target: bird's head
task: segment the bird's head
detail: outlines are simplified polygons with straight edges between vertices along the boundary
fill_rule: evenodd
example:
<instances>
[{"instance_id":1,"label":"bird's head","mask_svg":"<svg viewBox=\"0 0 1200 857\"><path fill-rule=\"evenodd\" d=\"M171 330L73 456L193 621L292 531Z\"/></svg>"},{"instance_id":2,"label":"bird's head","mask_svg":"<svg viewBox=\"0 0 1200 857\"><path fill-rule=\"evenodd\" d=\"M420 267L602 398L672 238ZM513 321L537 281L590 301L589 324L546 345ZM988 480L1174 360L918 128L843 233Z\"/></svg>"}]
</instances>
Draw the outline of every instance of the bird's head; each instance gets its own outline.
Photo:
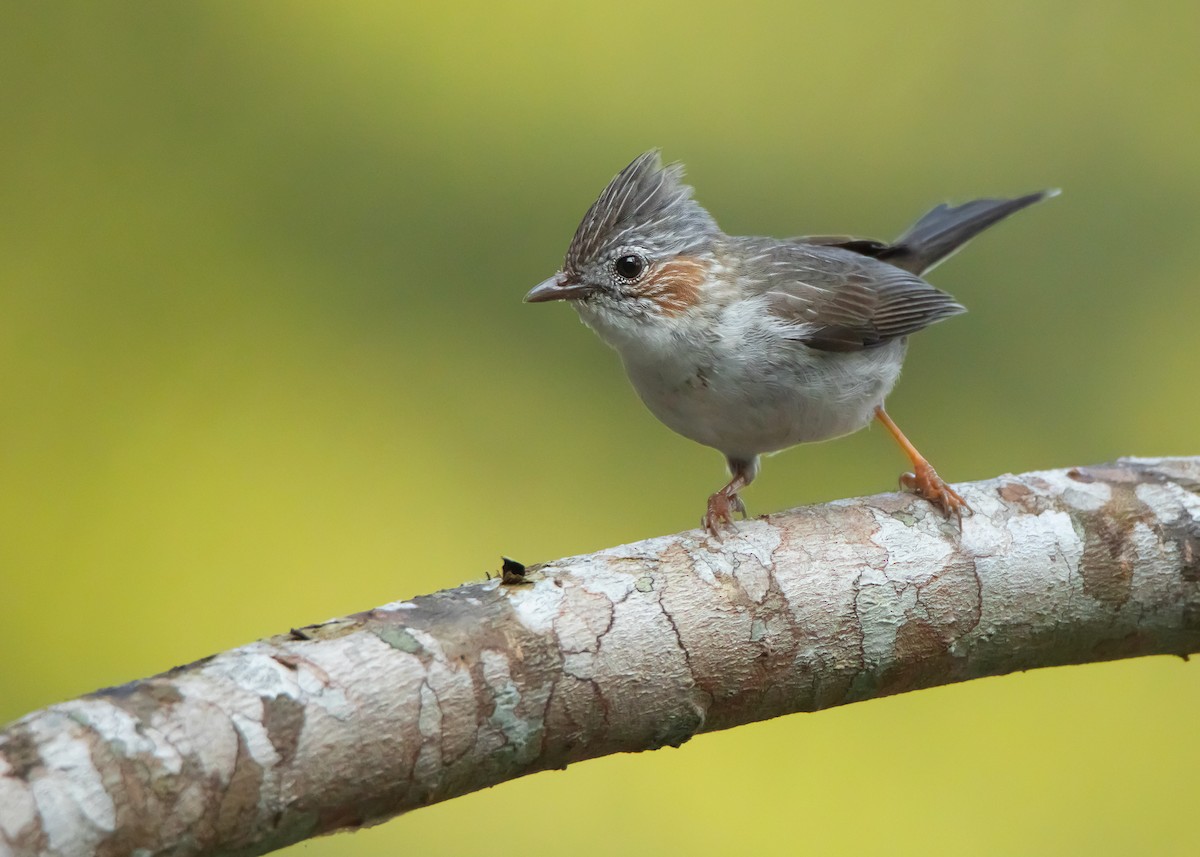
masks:
<instances>
[{"instance_id":1,"label":"bird's head","mask_svg":"<svg viewBox=\"0 0 1200 857\"><path fill-rule=\"evenodd\" d=\"M721 233L711 215L692 198L692 188L682 182L683 168L677 164L663 166L658 149L640 155L616 176L590 208L575 233L560 271L531 290L524 299L528 302L567 300L574 304L585 321L603 335L644 322L671 318L688 311L697 303L715 264L714 241Z\"/></svg>"}]
</instances>

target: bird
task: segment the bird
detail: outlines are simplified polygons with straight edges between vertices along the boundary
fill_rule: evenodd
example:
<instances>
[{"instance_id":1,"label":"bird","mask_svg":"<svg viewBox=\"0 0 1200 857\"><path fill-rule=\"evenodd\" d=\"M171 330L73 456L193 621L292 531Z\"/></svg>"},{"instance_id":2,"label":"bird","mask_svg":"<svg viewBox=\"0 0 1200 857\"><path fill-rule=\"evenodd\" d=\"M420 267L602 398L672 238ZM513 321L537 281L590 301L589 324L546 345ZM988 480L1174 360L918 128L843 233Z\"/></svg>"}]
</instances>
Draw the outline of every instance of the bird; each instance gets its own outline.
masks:
<instances>
[{"instance_id":1,"label":"bird","mask_svg":"<svg viewBox=\"0 0 1200 857\"><path fill-rule=\"evenodd\" d=\"M971 238L1012 214L1058 193L1055 188L1012 198L977 199L960 205L939 204L892 242L841 235L816 235L788 238L726 235L683 180L683 166L664 165L658 148L639 155L615 176L582 218L558 271L524 295L527 303L567 301L583 322L618 353L635 391L656 418L677 433L724 454L730 481L710 496L700 525L718 540L735 527L733 511L747 517L741 494L759 473L761 457L795 446L849 435L878 420L910 459L912 470L900 476L900 485L960 522L972 508L937 472L888 415L883 403L898 380L910 335L966 310L954 297L924 281L923 275L963 247Z\"/></svg>"}]
</instances>

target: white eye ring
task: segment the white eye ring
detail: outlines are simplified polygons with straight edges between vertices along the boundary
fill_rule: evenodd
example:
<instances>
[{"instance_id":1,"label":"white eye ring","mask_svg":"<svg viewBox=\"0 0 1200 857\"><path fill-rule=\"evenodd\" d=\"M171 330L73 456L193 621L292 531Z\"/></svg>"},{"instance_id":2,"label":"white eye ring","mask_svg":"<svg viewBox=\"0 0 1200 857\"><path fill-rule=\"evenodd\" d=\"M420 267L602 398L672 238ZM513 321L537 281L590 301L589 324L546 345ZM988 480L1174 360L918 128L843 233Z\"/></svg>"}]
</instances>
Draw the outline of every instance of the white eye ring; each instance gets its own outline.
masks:
<instances>
[{"instance_id":1,"label":"white eye ring","mask_svg":"<svg viewBox=\"0 0 1200 857\"><path fill-rule=\"evenodd\" d=\"M649 266L645 256L638 251L623 251L612 261L612 270L617 278L627 283L634 283L643 276Z\"/></svg>"}]
</instances>

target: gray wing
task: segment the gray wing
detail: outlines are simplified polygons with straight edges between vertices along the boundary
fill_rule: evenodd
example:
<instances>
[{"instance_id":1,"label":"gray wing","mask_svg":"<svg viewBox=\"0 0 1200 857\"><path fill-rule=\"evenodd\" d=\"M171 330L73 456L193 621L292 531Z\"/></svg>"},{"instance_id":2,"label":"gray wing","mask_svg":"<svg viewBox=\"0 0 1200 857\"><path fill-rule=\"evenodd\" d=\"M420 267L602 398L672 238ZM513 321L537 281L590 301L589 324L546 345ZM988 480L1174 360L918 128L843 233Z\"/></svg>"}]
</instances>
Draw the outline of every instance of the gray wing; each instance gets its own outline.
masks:
<instances>
[{"instance_id":1,"label":"gray wing","mask_svg":"<svg viewBox=\"0 0 1200 857\"><path fill-rule=\"evenodd\" d=\"M756 248L753 279L768 302L769 311L794 327L795 339L815 349L830 351L854 351L876 347L920 330L940 320L966 311L954 298L911 273L842 247L775 242L773 246Z\"/></svg>"}]
</instances>

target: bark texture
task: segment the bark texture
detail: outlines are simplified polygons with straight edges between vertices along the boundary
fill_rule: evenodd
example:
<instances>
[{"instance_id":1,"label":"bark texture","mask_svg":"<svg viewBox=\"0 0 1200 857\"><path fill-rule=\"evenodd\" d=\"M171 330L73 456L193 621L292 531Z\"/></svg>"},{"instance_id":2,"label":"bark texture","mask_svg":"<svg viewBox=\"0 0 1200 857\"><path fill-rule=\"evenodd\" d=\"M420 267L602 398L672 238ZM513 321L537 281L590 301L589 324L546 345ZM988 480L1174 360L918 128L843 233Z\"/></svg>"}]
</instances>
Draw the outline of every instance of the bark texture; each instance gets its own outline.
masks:
<instances>
[{"instance_id":1,"label":"bark texture","mask_svg":"<svg viewBox=\"0 0 1200 857\"><path fill-rule=\"evenodd\" d=\"M526 583L479 582L269 638L162 674L37 711L0 732L0 855L260 854L323 832L363 825L523 775L606 754L679 745L698 733L930 686L1039 667L1145 655L1200 652L1200 458L1143 460L1012 476L961 486L977 513L957 527L911 496L889 494L804 508L744 523L721 544L692 531L529 568Z\"/></svg>"}]
</instances>

